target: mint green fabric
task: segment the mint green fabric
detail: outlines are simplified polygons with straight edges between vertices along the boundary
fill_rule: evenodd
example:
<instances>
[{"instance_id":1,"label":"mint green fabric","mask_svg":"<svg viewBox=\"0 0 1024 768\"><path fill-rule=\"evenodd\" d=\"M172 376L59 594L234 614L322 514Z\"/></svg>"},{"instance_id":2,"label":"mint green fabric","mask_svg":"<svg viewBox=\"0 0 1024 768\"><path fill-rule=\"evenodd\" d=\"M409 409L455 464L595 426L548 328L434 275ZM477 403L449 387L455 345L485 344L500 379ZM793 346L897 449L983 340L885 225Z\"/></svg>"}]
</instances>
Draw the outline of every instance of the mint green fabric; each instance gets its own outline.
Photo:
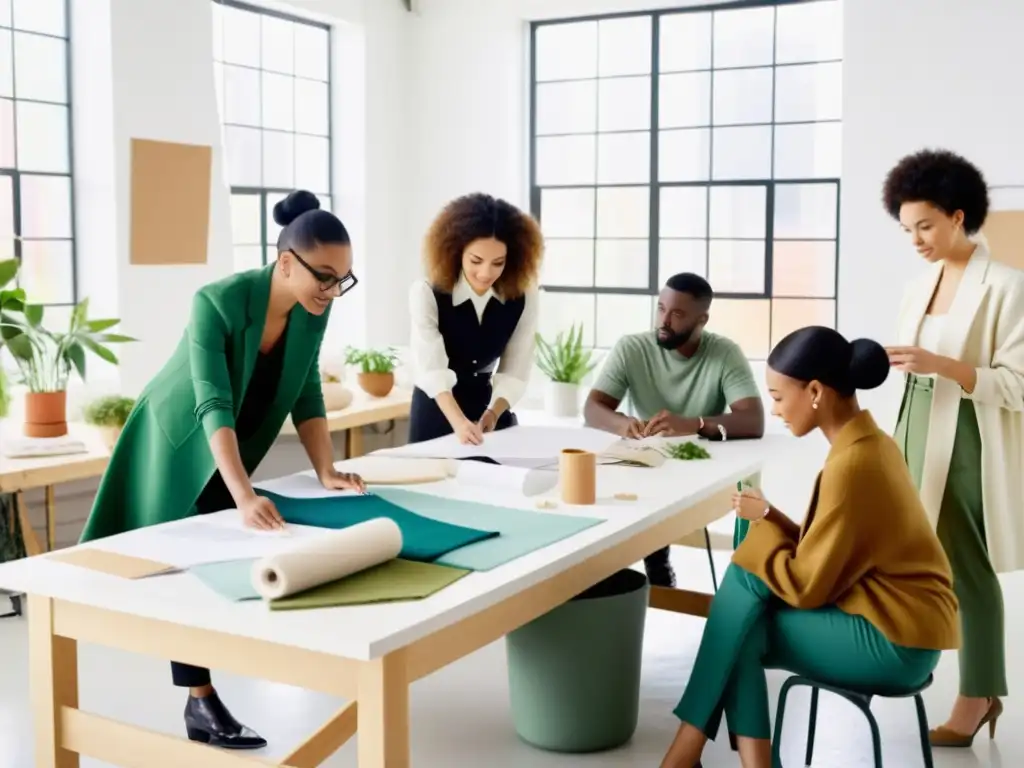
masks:
<instances>
[{"instance_id":1,"label":"mint green fabric","mask_svg":"<svg viewBox=\"0 0 1024 768\"><path fill-rule=\"evenodd\" d=\"M621 337L607 357L594 388L621 401L627 396L636 417L646 421L663 409L685 418L722 415L732 403L760 395L751 367L740 347L728 338L704 330L697 352L689 360L674 350L666 350L658 346L654 330Z\"/></svg>"},{"instance_id":2,"label":"mint green fabric","mask_svg":"<svg viewBox=\"0 0 1024 768\"><path fill-rule=\"evenodd\" d=\"M486 571L575 534L603 521L599 519L500 507L474 502L457 500L396 488L380 488L375 490L375 494L399 506L436 521L473 528L482 527L498 531L499 535L460 547L437 558L436 563L473 570Z\"/></svg>"},{"instance_id":3,"label":"mint green fabric","mask_svg":"<svg viewBox=\"0 0 1024 768\"><path fill-rule=\"evenodd\" d=\"M283 518L290 523L335 529L343 529L372 519L385 517L394 521L402 531L403 545L399 556L404 559L431 562L447 553L473 543L499 536L493 524L484 529L477 529L422 516L395 504L375 492L362 495L313 498L296 498L283 496L257 488L257 493L272 500Z\"/></svg>"},{"instance_id":4,"label":"mint green fabric","mask_svg":"<svg viewBox=\"0 0 1024 768\"><path fill-rule=\"evenodd\" d=\"M395 559L352 575L278 600L270 601L271 609L282 609L325 607L424 598L463 577L470 571L435 564ZM242 559L192 566L188 571L210 588L231 601L257 600L261 597L252 585L251 574L256 559Z\"/></svg>"},{"instance_id":5,"label":"mint green fabric","mask_svg":"<svg viewBox=\"0 0 1024 768\"><path fill-rule=\"evenodd\" d=\"M189 567L188 572L203 582L206 586L232 601L239 601L259 599L261 597L252 585L251 573L256 559L250 558L197 565Z\"/></svg>"}]
</instances>

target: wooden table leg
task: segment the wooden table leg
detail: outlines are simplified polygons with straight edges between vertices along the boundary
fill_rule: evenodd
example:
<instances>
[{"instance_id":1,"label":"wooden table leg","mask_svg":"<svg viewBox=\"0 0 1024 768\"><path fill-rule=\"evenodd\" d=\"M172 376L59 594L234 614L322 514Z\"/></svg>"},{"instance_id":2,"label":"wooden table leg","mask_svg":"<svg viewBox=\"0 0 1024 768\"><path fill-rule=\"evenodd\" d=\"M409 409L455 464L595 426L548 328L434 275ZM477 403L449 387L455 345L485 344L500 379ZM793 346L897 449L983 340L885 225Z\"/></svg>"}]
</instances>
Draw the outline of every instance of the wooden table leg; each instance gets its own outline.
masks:
<instances>
[{"instance_id":1,"label":"wooden table leg","mask_svg":"<svg viewBox=\"0 0 1024 768\"><path fill-rule=\"evenodd\" d=\"M361 427L350 428L346 432L346 458L349 459L358 457L364 454L363 436Z\"/></svg>"},{"instance_id":2,"label":"wooden table leg","mask_svg":"<svg viewBox=\"0 0 1024 768\"><path fill-rule=\"evenodd\" d=\"M16 507L22 533L22 538L25 549L28 556L34 556L42 553L42 548L33 528L30 523L27 506L24 499L24 495L22 491L15 492L14 501Z\"/></svg>"},{"instance_id":3,"label":"wooden table leg","mask_svg":"<svg viewBox=\"0 0 1024 768\"><path fill-rule=\"evenodd\" d=\"M358 768L410 768L409 721L409 682L404 656L400 651L376 660L365 662L361 665L358 682L357 715Z\"/></svg>"},{"instance_id":4,"label":"wooden table leg","mask_svg":"<svg viewBox=\"0 0 1024 768\"><path fill-rule=\"evenodd\" d=\"M56 549L56 516L55 489L53 485L49 485L45 487L45 507L47 531L47 551L51 552Z\"/></svg>"},{"instance_id":5,"label":"wooden table leg","mask_svg":"<svg viewBox=\"0 0 1024 768\"><path fill-rule=\"evenodd\" d=\"M35 726L35 768L80 768L79 756L62 748L62 721L64 708L78 709L77 641L53 635L53 618L54 602L46 597L30 596L28 618L30 666L31 701Z\"/></svg>"}]
</instances>

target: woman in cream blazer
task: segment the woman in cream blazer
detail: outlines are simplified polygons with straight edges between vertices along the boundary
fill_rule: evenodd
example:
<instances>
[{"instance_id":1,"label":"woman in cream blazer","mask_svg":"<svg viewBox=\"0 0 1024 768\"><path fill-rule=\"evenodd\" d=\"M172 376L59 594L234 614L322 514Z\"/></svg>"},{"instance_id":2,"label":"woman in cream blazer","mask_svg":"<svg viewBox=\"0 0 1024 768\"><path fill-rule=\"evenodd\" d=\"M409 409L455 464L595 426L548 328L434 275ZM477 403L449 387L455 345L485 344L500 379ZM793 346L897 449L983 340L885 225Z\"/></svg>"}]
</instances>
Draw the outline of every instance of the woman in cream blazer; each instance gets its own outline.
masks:
<instances>
[{"instance_id":1,"label":"woman in cream blazer","mask_svg":"<svg viewBox=\"0 0 1024 768\"><path fill-rule=\"evenodd\" d=\"M908 374L895 436L921 492L922 502L951 562L959 602L963 642L960 652L960 693L948 722L931 732L934 746L970 746L977 731L988 722L992 737L1002 706L999 697L1007 694L1003 602L997 574L1024 568L1024 272L992 260L983 238L976 236L988 214L988 191L981 173L964 159L945 151L925 151L904 158L887 176L883 198L888 212L899 221L930 268L907 288L899 315L897 345L888 349L891 365Z\"/></svg>"}]
</instances>

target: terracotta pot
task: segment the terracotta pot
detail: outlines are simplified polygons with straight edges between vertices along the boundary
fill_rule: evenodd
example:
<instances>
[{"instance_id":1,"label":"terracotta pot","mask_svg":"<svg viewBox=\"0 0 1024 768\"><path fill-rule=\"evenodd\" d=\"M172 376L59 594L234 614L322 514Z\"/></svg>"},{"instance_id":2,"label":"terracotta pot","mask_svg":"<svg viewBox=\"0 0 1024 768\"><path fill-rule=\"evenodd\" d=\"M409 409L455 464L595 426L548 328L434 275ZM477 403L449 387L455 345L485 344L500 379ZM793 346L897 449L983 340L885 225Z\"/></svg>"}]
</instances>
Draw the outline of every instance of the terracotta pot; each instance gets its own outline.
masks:
<instances>
[{"instance_id":1,"label":"terracotta pot","mask_svg":"<svg viewBox=\"0 0 1024 768\"><path fill-rule=\"evenodd\" d=\"M66 392L61 392L25 393L25 413L24 434L29 437L45 438L60 437L69 433L66 418Z\"/></svg>"},{"instance_id":2,"label":"terracotta pot","mask_svg":"<svg viewBox=\"0 0 1024 768\"><path fill-rule=\"evenodd\" d=\"M112 452L117 441L122 431L122 427L110 426L100 426L96 428L99 432L103 442L107 449Z\"/></svg>"},{"instance_id":3,"label":"terracotta pot","mask_svg":"<svg viewBox=\"0 0 1024 768\"><path fill-rule=\"evenodd\" d=\"M366 393L374 397L383 397L389 394L394 386L394 375L392 371L387 373L359 373L357 378L360 386Z\"/></svg>"}]
</instances>

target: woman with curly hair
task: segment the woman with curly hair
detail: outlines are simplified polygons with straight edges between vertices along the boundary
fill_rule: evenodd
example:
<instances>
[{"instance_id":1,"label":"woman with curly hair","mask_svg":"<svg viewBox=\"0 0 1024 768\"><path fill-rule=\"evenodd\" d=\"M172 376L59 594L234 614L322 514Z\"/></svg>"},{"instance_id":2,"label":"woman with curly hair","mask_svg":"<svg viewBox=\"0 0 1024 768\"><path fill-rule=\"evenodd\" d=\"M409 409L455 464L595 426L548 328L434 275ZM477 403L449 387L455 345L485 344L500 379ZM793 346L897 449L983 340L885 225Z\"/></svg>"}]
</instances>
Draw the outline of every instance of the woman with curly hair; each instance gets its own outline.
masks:
<instances>
[{"instance_id":1,"label":"woman with curly hair","mask_svg":"<svg viewBox=\"0 0 1024 768\"><path fill-rule=\"evenodd\" d=\"M543 251L543 238L535 220L506 201L477 192L451 201L434 220L426 235L424 253L427 278L415 282L410 289L411 341L415 385L410 416L410 442L424 441L455 432L462 443L481 444L484 433L517 424L512 408L525 391L533 362L538 306L537 279Z\"/></svg>"},{"instance_id":2,"label":"woman with curly hair","mask_svg":"<svg viewBox=\"0 0 1024 768\"><path fill-rule=\"evenodd\" d=\"M917 251L932 267L907 289L898 319L898 346L887 349L891 365L907 375L895 436L952 566L963 638L959 655L960 694L946 723L930 733L933 746L970 747L977 732L987 723L992 737L1003 706L999 698L1007 694L1003 601L997 574L1024 568L1024 398L1024 272L992 260L983 237L977 235L988 215L988 187L978 168L951 152L926 150L901 159L885 179L883 200L886 211L899 222Z\"/></svg>"}]
</instances>

